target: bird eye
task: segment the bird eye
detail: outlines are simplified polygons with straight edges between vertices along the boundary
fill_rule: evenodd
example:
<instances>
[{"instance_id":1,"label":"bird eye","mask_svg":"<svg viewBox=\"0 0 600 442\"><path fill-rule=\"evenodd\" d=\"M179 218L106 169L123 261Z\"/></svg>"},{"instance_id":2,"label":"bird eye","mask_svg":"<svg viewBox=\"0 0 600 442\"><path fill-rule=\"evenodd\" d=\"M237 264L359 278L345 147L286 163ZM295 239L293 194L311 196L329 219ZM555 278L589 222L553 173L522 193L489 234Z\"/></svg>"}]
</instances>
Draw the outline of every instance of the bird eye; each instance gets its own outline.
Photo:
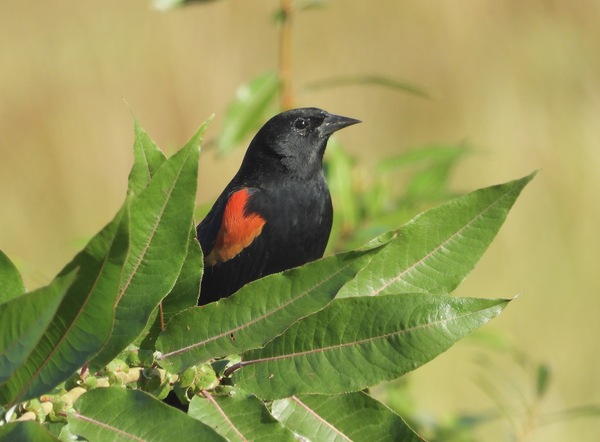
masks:
<instances>
[{"instance_id":1,"label":"bird eye","mask_svg":"<svg viewBox=\"0 0 600 442\"><path fill-rule=\"evenodd\" d=\"M299 118L294 121L294 127L299 130L304 130L309 124L308 120L304 118Z\"/></svg>"}]
</instances>

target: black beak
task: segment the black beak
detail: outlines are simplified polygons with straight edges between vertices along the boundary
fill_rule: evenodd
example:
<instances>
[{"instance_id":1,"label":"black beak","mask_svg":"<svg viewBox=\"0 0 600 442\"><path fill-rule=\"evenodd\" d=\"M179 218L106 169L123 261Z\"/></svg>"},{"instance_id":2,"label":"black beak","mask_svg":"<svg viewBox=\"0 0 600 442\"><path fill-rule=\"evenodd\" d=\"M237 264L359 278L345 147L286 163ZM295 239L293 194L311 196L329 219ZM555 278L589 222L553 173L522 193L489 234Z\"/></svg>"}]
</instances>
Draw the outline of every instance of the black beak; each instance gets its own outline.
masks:
<instances>
[{"instance_id":1,"label":"black beak","mask_svg":"<svg viewBox=\"0 0 600 442\"><path fill-rule=\"evenodd\" d=\"M360 120L355 119L332 114L328 114L328 115L318 129L319 132L322 137L326 137L341 129L361 122Z\"/></svg>"}]
</instances>

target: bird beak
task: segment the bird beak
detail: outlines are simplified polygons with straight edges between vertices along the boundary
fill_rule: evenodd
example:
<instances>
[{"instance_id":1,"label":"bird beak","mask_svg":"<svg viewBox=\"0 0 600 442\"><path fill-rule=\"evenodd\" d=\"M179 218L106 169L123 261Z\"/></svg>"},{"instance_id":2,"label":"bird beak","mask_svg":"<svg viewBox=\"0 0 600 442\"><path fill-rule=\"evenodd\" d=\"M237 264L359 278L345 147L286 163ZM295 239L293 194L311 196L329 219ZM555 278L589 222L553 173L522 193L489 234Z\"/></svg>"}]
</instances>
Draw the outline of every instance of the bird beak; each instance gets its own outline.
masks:
<instances>
[{"instance_id":1,"label":"bird beak","mask_svg":"<svg viewBox=\"0 0 600 442\"><path fill-rule=\"evenodd\" d=\"M348 126L356 124L361 122L360 120L331 114L329 114L318 129L322 137L329 136L335 132L339 130Z\"/></svg>"}]
</instances>

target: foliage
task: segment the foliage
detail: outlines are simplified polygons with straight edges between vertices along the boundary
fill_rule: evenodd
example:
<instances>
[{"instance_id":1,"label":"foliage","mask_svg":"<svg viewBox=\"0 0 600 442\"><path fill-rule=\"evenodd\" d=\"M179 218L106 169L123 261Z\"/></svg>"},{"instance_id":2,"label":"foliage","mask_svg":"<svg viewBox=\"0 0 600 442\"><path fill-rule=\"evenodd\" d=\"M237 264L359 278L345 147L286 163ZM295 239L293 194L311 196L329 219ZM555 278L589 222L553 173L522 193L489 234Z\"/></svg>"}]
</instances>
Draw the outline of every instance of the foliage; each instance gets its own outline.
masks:
<instances>
[{"instance_id":1,"label":"foliage","mask_svg":"<svg viewBox=\"0 0 600 442\"><path fill-rule=\"evenodd\" d=\"M202 440L254 440L260 436L278 440L293 439L297 433L309 438L336 432L335 437L364 440L365 429L379 421L396 437L408 440L420 439L399 416L364 392L366 388L415 370L500 313L510 300L458 298L449 295L469 273L497 233L513 203L533 175L458 197L423 213L400 228L384 234L353 251L335 254L304 266L255 281L228 299L197 308L202 262L200 249L192 233L199 146L205 124L178 153L167 159L136 122L133 165L128 195L114 219L100 231L48 286L27 293L20 287L18 270L4 257L0 272L10 283L0 309L0 397L7 421L32 416L49 430L46 438L78 435L93 440L164 440L176 430L181 441L202 436ZM184 398L193 398L188 416L159 402L173 388ZM44 431L22 421L0 427L0 435ZM307 412L314 424L306 424Z\"/></svg>"},{"instance_id":2,"label":"foliage","mask_svg":"<svg viewBox=\"0 0 600 442\"><path fill-rule=\"evenodd\" d=\"M455 440L487 417L428 428L410 409L397 413L370 395L368 389L417 369L502 312L510 299L456 298L450 295L476 264L497 233L517 197L534 175L458 197L447 190L451 170L470 149L463 145L438 145L419 147L380 161L368 173L332 138L324 162L336 212L327 258L255 281L230 298L197 308L204 258L195 237L194 216L199 147L206 123L178 153L168 159L136 121L133 166L129 177L127 197L118 213L48 285L28 293L14 264L0 251L0 402L3 412L0 440L172 440L174 436L182 440L423 440L423 430L434 440ZM275 109L293 104L289 62L291 13L325 4L324 0L282 1L276 20L281 30L280 71L261 73L241 86L226 113L216 147L222 155L241 145ZM352 85L377 86L428 97L422 87L377 74L319 79L304 86L303 91ZM171 390L190 407L187 415L161 402ZM547 389L548 371L540 365L537 390L540 399ZM156 7L163 8L211 0L156 0Z\"/></svg>"}]
</instances>

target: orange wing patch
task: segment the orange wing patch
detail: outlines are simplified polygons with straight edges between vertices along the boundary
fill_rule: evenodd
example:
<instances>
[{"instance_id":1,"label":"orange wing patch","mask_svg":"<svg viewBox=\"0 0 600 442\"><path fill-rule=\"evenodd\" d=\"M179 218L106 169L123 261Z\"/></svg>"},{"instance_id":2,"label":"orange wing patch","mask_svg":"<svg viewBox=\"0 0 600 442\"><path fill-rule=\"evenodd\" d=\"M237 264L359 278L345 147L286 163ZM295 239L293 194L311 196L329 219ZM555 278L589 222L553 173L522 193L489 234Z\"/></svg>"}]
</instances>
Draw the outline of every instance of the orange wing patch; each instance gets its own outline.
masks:
<instances>
[{"instance_id":1,"label":"orange wing patch","mask_svg":"<svg viewBox=\"0 0 600 442\"><path fill-rule=\"evenodd\" d=\"M250 195L247 189L242 189L232 194L228 200L225 207L221 224L214 247L206 257L206 263L210 266L227 261L235 257L255 239L261 232L266 220L256 213L246 214L244 210Z\"/></svg>"}]
</instances>

